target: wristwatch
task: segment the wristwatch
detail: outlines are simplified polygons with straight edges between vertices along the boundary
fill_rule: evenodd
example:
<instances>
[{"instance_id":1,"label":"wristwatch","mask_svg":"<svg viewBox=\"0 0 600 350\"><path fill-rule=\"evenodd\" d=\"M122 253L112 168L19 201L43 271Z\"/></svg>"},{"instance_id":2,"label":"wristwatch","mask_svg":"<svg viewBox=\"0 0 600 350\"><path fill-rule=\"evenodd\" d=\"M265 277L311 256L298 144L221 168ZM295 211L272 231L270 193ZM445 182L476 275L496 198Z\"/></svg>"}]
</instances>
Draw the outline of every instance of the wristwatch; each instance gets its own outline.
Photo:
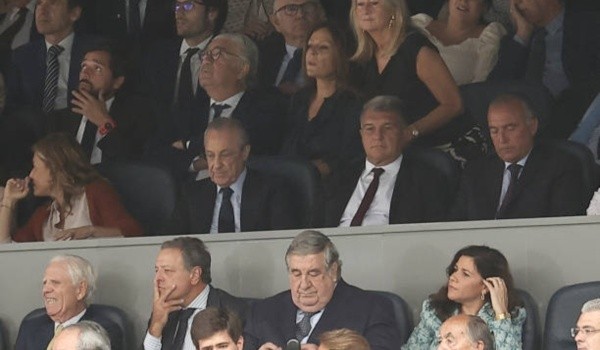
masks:
<instances>
[{"instance_id":1,"label":"wristwatch","mask_svg":"<svg viewBox=\"0 0 600 350\"><path fill-rule=\"evenodd\" d=\"M495 320L502 320L506 319L510 317L510 314L506 313L500 313L495 316Z\"/></svg>"},{"instance_id":2,"label":"wristwatch","mask_svg":"<svg viewBox=\"0 0 600 350\"><path fill-rule=\"evenodd\" d=\"M105 124L100 127L99 127L98 131L100 135L104 136L106 135L116 128L116 123L114 120L110 120L105 123Z\"/></svg>"}]
</instances>

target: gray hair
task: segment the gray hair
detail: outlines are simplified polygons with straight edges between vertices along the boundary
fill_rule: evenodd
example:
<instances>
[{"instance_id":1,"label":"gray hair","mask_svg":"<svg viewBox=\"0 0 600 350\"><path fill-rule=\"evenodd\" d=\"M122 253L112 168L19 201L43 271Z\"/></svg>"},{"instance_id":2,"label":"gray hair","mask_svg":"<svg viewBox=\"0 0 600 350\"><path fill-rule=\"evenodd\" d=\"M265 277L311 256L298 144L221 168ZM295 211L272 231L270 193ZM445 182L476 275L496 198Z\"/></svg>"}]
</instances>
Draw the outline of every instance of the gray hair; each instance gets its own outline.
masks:
<instances>
[{"instance_id":1,"label":"gray hair","mask_svg":"<svg viewBox=\"0 0 600 350\"><path fill-rule=\"evenodd\" d=\"M231 41L239 48L241 52L240 56L249 66L249 71L246 77L245 81L248 86L251 86L255 84L257 80L257 73L259 57L259 52L257 47L255 43L247 36L242 34L234 33L224 33L216 36L213 40L219 38Z\"/></svg>"},{"instance_id":2,"label":"gray hair","mask_svg":"<svg viewBox=\"0 0 600 350\"><path fill-rule=\"evenodd\" d=\"M468 319L467 328L467 333L469 337L472 342L477 342L481 341L484 345L484 350L495 350L495 343L492 335L487 325L480 317L471 315L466 315Z\"/></svg>"},{"instance_id":3,"label":"gray hair","mask_svg":"<svg viewBox=\"0 0 600 350\"><path fill-rule=\"evenodd\" d=\"M323 253L325 257L325 263L328 271L334 263L337 263L337 270L336 272L337 278L341 278L341 272L342 262L339 258L339 254L333 242L325 235L319 231L309 230L305 230L296 236L287 249L285 256L286 265L289 270L288 257L292 255L304 256L309 255Z\"/></svg>"},{"instance_id":4,"label":"gray hair","mask_svg":"<svg viewBox=\"0 0 600 350\"><path fill-rule=\"evenodd\" d=\"M381 95L373 98L366 102L363 106L361 117L366 111L387 112L392 113L397 116L400 127L406 127L406 123L404 119L404 112L405 106L401 99L396 96L388 95Z\"/></svg>"},{"instance_id":5,"label":"gray hair","mask_svg":"<svg viewBox=\"0 0 600 350\"><path fill-rule=\"evenodd\" d=\"M93 267L89 261L77 255L64 254L62 255L57 255L50 260L49 264L61 262L66 264L68 273L71 278L71 282L75 286L84 281L87 285L86 294L84 298L84 301L86 305L90 304L92 296L96 289L96 273Z\"/></svg>"},{"instance_id":6,"label":"gray hair","mask_svg":"<svg viewBox=\"0 0 600 350\"><path fill-rule=\"evenodd\" d=\"M581 311L581 313L584 313L596 311L600 311L600 298L596 298L588 301L583 304Z\"/></svg>"},{"instance_id":7,"label":"gray hair","mask_svg":"<svg viewBox=\"0 0 600 350\"><path fill-rule=\"evenodd\" d=\"M529 97L523 94L519 93L505 93L499 95L493 99L488 108L513 103L518 103L522 108L523 115L526 121L530 121L536 118Z\"/></svg>"},{"instance_id":8,"label":"gray hair","mask_svg":"<svg viewBox=\"0 0 600 350\"><path fill-rule=\"evenodd\" d=\"M180 250L183 258L184 267L190 272L196 265L202 269L201 279L204 283L209 284L212 282L211 273L211 256L203 241L194 237L177 237L177 238L163 242L160 249L176 249ZM225 118L217 118L221 120Z\"/></svg>"},{"instance_id":9,"label":"gray hair","mask_svg":"<svg viewBox=\"0 0 600 350\"><path fill-rule=\"evenodd\" d=\"M85 320L65 327L63 331L68 329L79 330L77 346L76 350L111 350L111 345L109 336L105 329L98 323Z\"/></svg>"},{"instance_id":10,"label":"gray hair","mask_svg":"<svg viewBox=\"0 0 600 350\"><path fill-rule=\"evenodd\" d=\"M206 140L207 133L211 130L219 131L224 130L233 130L238 132L239 139L241 148L245 147L245 146L250 144L249 136L246 130L242 124L238 119L230 118L216 118L208 124L205 130L204 135Z\"/></svg>"}]
</instances>

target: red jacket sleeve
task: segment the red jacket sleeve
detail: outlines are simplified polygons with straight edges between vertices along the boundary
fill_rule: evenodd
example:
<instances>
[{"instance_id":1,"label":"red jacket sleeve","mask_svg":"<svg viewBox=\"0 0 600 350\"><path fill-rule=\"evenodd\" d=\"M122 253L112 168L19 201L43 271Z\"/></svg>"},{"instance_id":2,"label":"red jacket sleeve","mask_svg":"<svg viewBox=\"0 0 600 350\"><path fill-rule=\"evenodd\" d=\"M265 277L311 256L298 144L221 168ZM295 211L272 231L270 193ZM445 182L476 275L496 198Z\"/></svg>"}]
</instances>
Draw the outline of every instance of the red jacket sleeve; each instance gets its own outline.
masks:
<instances>
[{"instance_id":1,"label":"red jacket sleeve","mask_svg":"<svg viewBox=\"0 0 600 350\"><path fill-rule=\"evenodd\" d=\"M43 241L43 234L42 229L44 224L47 220L49 216L49 205L50 204L46 203L37 208L30 218L26 225L17 230L15 234L12 239L16 242L26 242Z\"/></svg>"}]
</instances>

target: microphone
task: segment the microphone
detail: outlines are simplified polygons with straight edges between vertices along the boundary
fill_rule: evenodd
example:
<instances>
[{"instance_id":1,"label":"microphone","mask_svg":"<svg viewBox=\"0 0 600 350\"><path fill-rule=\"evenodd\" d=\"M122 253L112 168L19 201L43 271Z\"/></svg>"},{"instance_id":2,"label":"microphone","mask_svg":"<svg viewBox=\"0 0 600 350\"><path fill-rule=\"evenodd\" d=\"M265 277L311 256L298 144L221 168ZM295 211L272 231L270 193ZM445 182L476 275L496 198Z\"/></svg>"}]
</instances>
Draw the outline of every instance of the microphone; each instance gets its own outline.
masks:
<instances>
[{"instance_id":1,"label":"microphone","mask_svg":"<svg viewBox=\"0 0 600 350\"><path fill-rule=\"evenodd\" d=\"M300 344L300 342L296 339L292 339L288 340L284 350L299 350L301 349Z\"/></svg>"}]
</instances>

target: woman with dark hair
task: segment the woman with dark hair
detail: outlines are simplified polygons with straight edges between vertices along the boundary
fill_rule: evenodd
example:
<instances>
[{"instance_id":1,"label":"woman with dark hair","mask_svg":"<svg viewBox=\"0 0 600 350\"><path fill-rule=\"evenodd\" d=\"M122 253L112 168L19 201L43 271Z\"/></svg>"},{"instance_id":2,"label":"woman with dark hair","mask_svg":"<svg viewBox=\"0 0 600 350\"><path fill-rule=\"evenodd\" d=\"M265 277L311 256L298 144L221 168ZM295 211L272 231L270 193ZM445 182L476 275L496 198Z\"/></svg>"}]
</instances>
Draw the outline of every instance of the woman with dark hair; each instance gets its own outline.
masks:
<instances>
[{"instance_id":1,"label":"woman with dark hair","mask_svg":"<svg viewBox=\"0 0 600 350\"><path fill-rule=\"evenodd\" d=\"M281 154L301 157L311 161L317 168L322 176L326 176L342 163L358 157L362 154L359 131L359 118L362 105L358 97L347 88L346 79L349 70L344 41L342 34L334 25L324 24L314 28L308 37L304 52L303 66L306 76L307 86L292 96L290 111L290 123L287 136Z\"/></svg>"},{"instance_id":2,"label":"woman with dark hair","mask_svg":"<svg viewBox=\"0 0 600 350\"><path fill-rule=\"evenodd\" d=\"M18 242L27 241L47 241L81 239L96 237L141 236L143 231L140 225L126 211L113 188L103 179L90 164L80 146L73 138L66 134L57 133L48 135L33 146L33 168L26 179L9 179L4 190L4 195L0 204L0 242L5 243L13 240ZM51 201L37 209L24 227L12 232L15 209L18 202L29 194L29 184L33 184L33 195L43 197L50 197Z\"/></svg>"},{"instance_id":3,"label":"woman with dark hair","mask_svg":"<svg viewBox=\"0 0 600 350\"><path fill-rule=\"evenodd\" d=\"M417 350L436 349L439 329L442 323L451 316L459 314L477 315L484 320L494 335L497 350L513 350L522 348L522 327L526 317L526 313L514 288L513 281L506 258L498 250L484 246L468 246L458 251L447 268L448 282L436 293L431 295L423 304L420 321L402 350Z\"/></svg>"}]
</instances>

